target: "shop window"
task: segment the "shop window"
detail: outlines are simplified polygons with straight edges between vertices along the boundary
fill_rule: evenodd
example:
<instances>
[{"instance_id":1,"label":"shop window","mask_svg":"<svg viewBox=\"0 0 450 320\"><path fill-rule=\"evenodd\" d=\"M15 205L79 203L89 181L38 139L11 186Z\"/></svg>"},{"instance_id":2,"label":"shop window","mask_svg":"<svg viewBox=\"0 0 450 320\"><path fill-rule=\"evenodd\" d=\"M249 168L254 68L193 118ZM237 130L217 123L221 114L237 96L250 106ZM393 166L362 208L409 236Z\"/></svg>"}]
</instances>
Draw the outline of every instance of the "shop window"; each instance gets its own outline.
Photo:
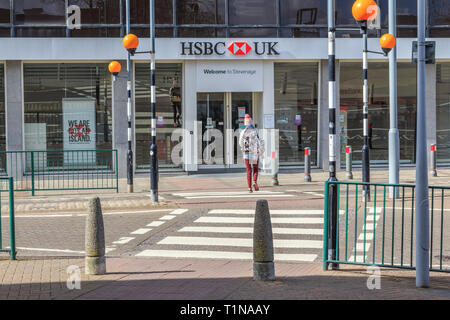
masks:
<instances>
[{"instance_id":1,"label":"shop window","mask_svg":"<svg viewBox=\"0 0 450 320\"><path fill-rule=\"evenodd\" d=\"M156 99L157 135L158 159L160 167L175 167L174 162L172 159L172 149L180 142L174 142L171 140L174 130L181 129L183 125L182 104L182 64L176 63L156 63ZM150 156L149 152L151 144L151 129L150 96L150 65L146 63L137 63L135 66L135 112L136 144L136 168L147 170L150 168Z\"/></svg>"},{"instance_id":2,"label":"shop window","mask_svg":"<svg viewBox=\"0 0 450 320\"><path fill-rule=\"evenodd\" d=\"M66 37L66 28L64 27L55 28L47 27L16 27L15 30L15 37Z\"/></svg>"},{"instance_id":3,"label":"shop window","mask_svg":"<svg viewBox=\"0 0 450 320\"><path fill-rule=\"evenodd\" d=\"M277 37L277 29L275 28L231 28L229 32L230 32L230 37L233 38L245 37L266 38L273 38Z\"/></svg>"},{"instance_id":4,"label":"shop window","mask_svg":"<svg viewBox=\"0 0 450 320\"><path fill-rule=\"evenodd\" d=\"M121 9L120 4L120 0L93 0L89 1L81 0L70 0L68 5L76 5L80 7L81 11L81 24L120 24L120 13Z\"/></svg>"},{"instance_id":5,"label":"shop window","mask_svg":"<svg viewBox=\"0 0 450 320\"><path fill-rule=\"evenodd\" d=\"M310 147L312 152L311 160L313 165L317 165L317 124L318 120L317 115L318 106L317 95L318 85L318 63L275 63L274 66L275 77L274 81L275 105L275 126L279 131L280 142L279 143L279 160L281 165L298 165L304 163L304 147Z\"/></svg>"},{"instance_id":6,"label":"shop window","mask_svg":"<svg viewBox=\"0 0 450 320\"><path fill-rule=\"evenodd\" d=\"M229 0L229 21L230 25L259 25L276 24L276 15L275 0Z\"/></svg>"},{"instance_id":7,"label":"shop window","mask_svg":"<svg viewBox=\"0 0 450 320\"><path fill-rule=\"evenodd\" d=\"M111 149L112 145L111 106L111 77L106 63L24 63L24 133L25 150L84 150ZM66 162L63 153L59 152L46 153L43 162L43 171ZM111 154L96 158L97 165L112 164ZM78 130L78 126L83 126Z\"/></svg>"},{"instance_id":8,"label":"shop window","mask_svg":"<svg viewBox=\"0 0 450 320\"><path fill-rule=\"evenodd\" d=\"M363 143L363 93L362 64L357 62L342 62L340 68L340 114L339 118L341 129L341 166L345 167L345 146L350 145L354 149L353 158L354 163L361 163L361 153L357 151L362 149ZM368 76L369 86L369 146L371 150L371 164L387 164L389 159L387 142L389 137L389 68L388 63L376 62L369 62ZM398 125L400 140L400 162L406 164L415 164L416 94L416 66L410 63L398 62Z\"/></svg>"},{"instance_id":9,"label":"shop window","mask_svg":"<svg viewBox=\"0 0 450 320\"><path fill-rule=\"evenodd\" d=\"M0 151L4 151L6 150L5 119L5 88L4 69L4 65L0 63Z\"/></svg>"},{"instance_id":10,"label":"shop window","mask_svg":"<svg viewBox=\"0 0 450 320\"><path fill-rule=\"evenodd\" d=\"M178 31L178 37L193 38L222 38L226 37L226 29L222 28L179 28Z\"/></svg>"},{"instance_id":11,"label":"shop window","mask_svg":"<svg viewBox=\"0 0 450 320\"><path fill-rule=\"evenodd\" d=\"M149 20L150 12L149 1L137 0L130 0L130 24L150 24L150 18ZM156 24L173 24L173 0L155 0L155 16Z\"/></svg>"},{"instance_id":12,"label":"shop window","mask_svg":"<svg viewBox=\"0 0 450 320\"><path fill-rule=\"evenodd\" d=\"M450 8L449 1L447 0L429 0L430 24L433 25L450 25Z\"/></svg>"},{"instance_id":13,"label":"shop window","mask_svg":"<svg viewBox=\"0 0 450 320\"><path fill-rule=\"evenodd\" d=\"M107 27L101 28L89 28L83 27L85 28L71 30L71 37L119 37L121 36L121 32L120 28L110 28L112 27L105 28Z\"/></svg>"},{"instance_id":14,"label":"shop window","mask_svg":"<svg viewBox=\"0 0 450 320\"><path fill-rule=\"evenodd\" d=\"M66 23L66 12L65 1L53 1L31 0L15 0L14 5L15 23L19 25L62 25Z\"/></svg>"},{"instance_id":15,"label":"shop window","mask_svg":"<svg viewBox=\"0 0 450 320\"><path fill-rule=\"evenodd\" d=\"M155 28L155 36L158 38L172 38L173 36L173 28L168 27L170 28ZM150 31L149 27L133 27L130 29L132 33L141 38L145 37L148 38L150 37Z\"/></svg>"},{"instance_id":16,"label":"shop window","mask_svg":"<svg viewBox=\"0 0 450 320\"><path fill-rule=\"evenodd\" d=\"M177 0L177 24L225 24L225 0Z\"/></svg>"},{"instance_id":17,"label":"shop window","mask_svg":"<svg viewBox=\"0 0 450 320\"><path fill-rule=\"evenodd\" d=\"M437 96L436 107L436 125L437 147L437 162L449 164L450 162L450 62L443 62L441 63L437 63L436 68L436 92Z\"/></svg>"}]
</instances>

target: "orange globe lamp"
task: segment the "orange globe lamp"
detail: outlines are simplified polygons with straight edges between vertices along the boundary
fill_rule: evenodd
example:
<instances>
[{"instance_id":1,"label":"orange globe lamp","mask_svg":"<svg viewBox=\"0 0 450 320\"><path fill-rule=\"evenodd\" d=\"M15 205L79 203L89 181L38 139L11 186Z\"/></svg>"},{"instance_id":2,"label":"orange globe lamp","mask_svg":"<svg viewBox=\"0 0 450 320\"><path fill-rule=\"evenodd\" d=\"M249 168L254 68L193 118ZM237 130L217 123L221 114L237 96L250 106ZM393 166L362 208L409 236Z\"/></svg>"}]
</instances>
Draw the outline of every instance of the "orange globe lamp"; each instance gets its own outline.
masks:
<instances>
[{"instance_id":1,"label":"orange globe lamp","mask_svg":"<svg viewBox=\"0 0 450 320\"><path fill-rule=\"evenodd\" d=\"M134 55L139 44L139 39L136 35L132 34L127 34L123 39L123 45L128 52L130 52L131 55Z\"/></svg>"},{"instance_id":2,"label":"orange globe lamp","mask_svg":"<svg viewBox=\"0 0 450 320\"><path fill-rule=\"evenodd\" d=\"M121 69L121 65L120 63L116 61L112 61L109 65L108 68L110 73L111 73L115 76L116 76L120 73Z\"/></svg>"},{"instance_id":3,"label":"orange globe lamp","mask_svg":"<svg viewBox=\"0 0 450 320\"><path fill-rule=\"evenodd\" d=\"M396 38L391 34L384 34L380 39L380 45L382 49L386 56L395 46L396 44Z\"/></svg>"},{"instance_id":4,"label":"orange globe lamp","mask_svg":"<svg viewBox=\"0 0 450 320\"><path fill-rule=\"evenodd\" d=\"M358 0L354 2L352 9L352 14L355 20L360 23L365 22L369 20L371 21L375 19L378 13L378 7L375 1L373 0Z\"/></svg>"}]
</instances>

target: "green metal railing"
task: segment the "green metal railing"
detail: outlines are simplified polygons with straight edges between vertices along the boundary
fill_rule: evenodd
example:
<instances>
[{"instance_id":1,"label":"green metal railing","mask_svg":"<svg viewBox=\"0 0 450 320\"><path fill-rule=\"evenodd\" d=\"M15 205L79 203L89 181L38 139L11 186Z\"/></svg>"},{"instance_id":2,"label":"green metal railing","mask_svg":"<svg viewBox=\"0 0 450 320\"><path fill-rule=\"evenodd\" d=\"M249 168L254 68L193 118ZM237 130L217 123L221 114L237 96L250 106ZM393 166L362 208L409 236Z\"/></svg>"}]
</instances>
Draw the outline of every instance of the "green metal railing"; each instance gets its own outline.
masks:
<instances>
[{"instance_id":1,"label":"green metal railing","mask_svg":"<svg viewBox=\"0 0 450 320\"><path fill-rule=\"evenodd\" d=\"M410 269L415 269L415 238L414 229L415 185L350 182L335 182L327 181L325 185L324 234L323 266L326 271L328 263L345 264L370 265ZM450 198L450 187L429 186L430 208L430 271L450 272L450 206L448 202ZM337 206L338 210L336 244L336 259L329 259L327 254L329 243L328 191L331 185L335 185L337 189ZM394 194L399 191L399 198L390 198L390 192ZM363 192L369 188L371 192Z\"/></svg>"},{"instance_id":2,"label":"green metal railing","mask_svg":"<svg viewBox=\"0 0 450 320\"><path fill-rule=\"evenodd\" d=\"M40 150L36 151L0 151L0 175L9 176L14 177L14 191L30 191L34 197L36 191L83 190L110 189L118 190L118 171L117 167L118 159L117 150Z\"/></svg>"},{"instance_id":3,"label":"green metal railing","mask_svg":"<svg viewBox=\"0 0 450 320\"><path fill-rule=\"evenodd\" d=\"M12 177L0 177L0 185L2 186L0 194L0 252L8 252L12 261L16 259L15 233L14 205L14 181ZM3 216L2 213L6 210L2 205L2 196L7 192L8 194L8 200L9 222L9 249L5 249L3 246L4 239L3 238L3 228L2 223L7 216Z\"/></svg>"}]
</instances>

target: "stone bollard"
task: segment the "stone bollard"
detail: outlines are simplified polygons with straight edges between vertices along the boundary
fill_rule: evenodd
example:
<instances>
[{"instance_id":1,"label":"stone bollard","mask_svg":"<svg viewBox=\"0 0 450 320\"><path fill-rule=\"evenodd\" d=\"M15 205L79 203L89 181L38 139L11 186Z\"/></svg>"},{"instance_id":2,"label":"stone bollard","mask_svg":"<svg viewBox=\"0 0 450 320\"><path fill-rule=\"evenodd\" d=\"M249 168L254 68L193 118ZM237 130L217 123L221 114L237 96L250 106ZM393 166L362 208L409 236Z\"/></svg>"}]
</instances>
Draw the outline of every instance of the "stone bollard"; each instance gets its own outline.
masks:
<instances>
[{"instance_id":1,"label":"stone bollard","mask_svg":"<svg viewBox=\"0 0 450 320\"><path fill-rule=\"evenodd\" d=\"M353 179L352 168L352 147L350 146L346 146L346 175L347 179Z\"/></svg>"},{"instance_id":2,"label":"stone bollard","mask_svg":"<svg viewBox=\"0 0 450 320\"><path fill-rule=\"evenodd\" d=\"M307 148L304 148L305 166L305 174L304 181L306 182L310 182L312 181L311 176L311 158L310 156L311 150L309 147L305 147Z\"/></svg>"},{"instance_id":3,"label":"stone bollard","mask_svg":"<svg viewBox=\"0 0 450 320\"><path fill-rule=\"evenodd\" d=\"M259 281L266 281L275 280L274 262L273 239L271 221L269 209L267 200L258 200L256 204L253 239L253 279Z\"/></svg>"},{"instance_id":4,"label":"stone bollard","mask_svg":"<svg viewBox=\"0 0 450 320\"><path fill-rule=\"evenodd\" d=\"M88 209L88 215L86 220L85 241L85 273L89 275L100 275L106 273L105 246L104 227L101 206L100 199L97 197L89 200Z\"/></svg>"},{"instance_id":5,"label":"stone bollard","mask_svg":"<svg viewBox=\"0 0 450 320\"><path fill-rule=\"evenodd\" d=\"M431 168L430 169L430 173L432 177L437 177L437 169L436 171L437 165L436 148L436 144L432 144L430 147L430 155L431 159L430 160L430 164Z\"/></svg>"},{"instance_id":6,"label":"stone bollard","mask_svg":"<svg viewBox=\"0 0 450 320\"><path fill-rule=\"evenodd\" d=\"M277 186L279 185L278 176L278 170L276 158L276 152L272 152L271 170L272 176L272 184L273 186Z\"/></svg>"}]
</instances>

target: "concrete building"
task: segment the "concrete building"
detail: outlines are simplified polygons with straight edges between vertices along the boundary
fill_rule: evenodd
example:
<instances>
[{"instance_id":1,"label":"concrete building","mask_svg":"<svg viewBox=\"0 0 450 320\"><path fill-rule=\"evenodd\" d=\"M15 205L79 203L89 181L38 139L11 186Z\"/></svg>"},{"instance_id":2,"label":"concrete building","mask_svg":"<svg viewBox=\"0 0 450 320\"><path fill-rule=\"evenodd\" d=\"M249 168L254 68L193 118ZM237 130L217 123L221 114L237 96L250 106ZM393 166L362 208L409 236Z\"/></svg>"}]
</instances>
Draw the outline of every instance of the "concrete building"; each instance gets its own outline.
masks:
<instances>
[{"instance_id":1,"label":"concrete building","mask_svg":"<svg viewBox=\"0 0 450 320\"><path fill-rule=\"evenodd\" d=\"M310 147L312 151L312 165L326 170L328 165L328 74L326 0L156 0L156 25L157 139L160 168L167 170L201 171L209 169L222 170L240 167L235 133L242 124L243 114L250 113L260 129L279 129L279 163L282 168L300 168L303 163L303 147ZM121 39L125 34L125 0L91 1L0 0L0 145L2 150L117 149L119 153L119 174L126 178L127 120L126 80L113 80L106 67L112 59L122 63L122 76L126 75L126 54ZM337 0L337 37L338 129L340 145L340 165L345 167L345 145L353 146L355 163L359 161L362 142L362 42L358 27L351 15L352 0ZM429 0L427 37L436 45L435 64L427 64L427 106L428 144L437 143L438 164L450 164L450 3L445 0ZM417 1L398 0L398 94L401 165L415 165L416 91L416 65L412 63L412 44L416 37ZM388 59L371 53L369 67L370 102L369 119L372 130L372 146L371 159L373 165L388 166L389 100ZM150 124L150 106L149 55L133 56L133 136L136 172L149 170ZM139 51L149 50L149 6L146 0L131 0L131 31L140 37ZM381 30L370 30L369 49L379 51L378 37L387 31L387 0L378 0L381 11ZM213 143L223 147L223 154L207 153ZM78 125L88 138L75 138L73 127ZM78 12L82 25L74 27Z\"/></svg>"}]
</instances>

